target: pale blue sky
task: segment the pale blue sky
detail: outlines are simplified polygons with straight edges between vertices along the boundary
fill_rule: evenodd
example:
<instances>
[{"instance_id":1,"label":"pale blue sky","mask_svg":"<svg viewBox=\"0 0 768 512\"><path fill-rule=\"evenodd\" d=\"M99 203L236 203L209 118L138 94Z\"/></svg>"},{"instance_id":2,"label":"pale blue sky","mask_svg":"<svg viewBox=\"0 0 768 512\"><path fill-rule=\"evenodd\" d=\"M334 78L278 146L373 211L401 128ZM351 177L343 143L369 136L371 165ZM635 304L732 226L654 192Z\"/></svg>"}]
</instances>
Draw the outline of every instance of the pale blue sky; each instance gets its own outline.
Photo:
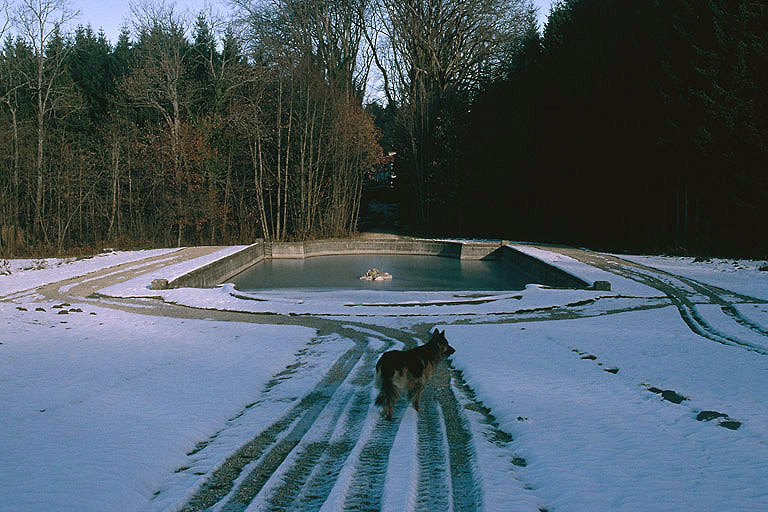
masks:
<instances>
[{"instance_id":1,"label":"pale blue sky","mask_svg":"<svg viewBox=\"0 0 768 512\"><path fill-rule=\"evenodd\" d=\"M79 9L81 13L74 24L91 25L96 32L101 27L110 41L115 42L122 26L132 20L128 1L100 0L72 0L71 6L75 9ZM194 17L200 10L211 4L224 13L228 10L227 2L223 1L213 2L209 0L176 0L177 9L190 11ZM533 0L539 10L539 21L542 28L553 0Z\"/></svg>"},{"instance_id":2,"label":"pale blue sky","mask_svg":"<svg viewBox=\"0 0 768 512\"><path fill-rule=\"evenodd\" d=\"M86 25L90 24L96 32L102 27L107 37L114 44L123 25L131 26L132 18L129 1L102 0L71 0L71 7L81 12L74 22L75 25ZM177 11L182 12L186 10L191 12L193 22L197 14L208 5L215 4L209 0L179 0L174 2L167 1L168 4L175 3ZM227 5L222 2L217 5ZM217 8L224 11L222 7Z\"/></svg>"},{"instance_id":3,"label":"pale blue sky","mask_svg":"<svg viewBox=\"0 0 768 512\"><path fill-rule=\"evenodd\" d=\"M550 9L551 5L554 0L534 0L534 4L539 8L538 16L540 27L543 31L543 26Z\"/></svg>"}]
</instances>

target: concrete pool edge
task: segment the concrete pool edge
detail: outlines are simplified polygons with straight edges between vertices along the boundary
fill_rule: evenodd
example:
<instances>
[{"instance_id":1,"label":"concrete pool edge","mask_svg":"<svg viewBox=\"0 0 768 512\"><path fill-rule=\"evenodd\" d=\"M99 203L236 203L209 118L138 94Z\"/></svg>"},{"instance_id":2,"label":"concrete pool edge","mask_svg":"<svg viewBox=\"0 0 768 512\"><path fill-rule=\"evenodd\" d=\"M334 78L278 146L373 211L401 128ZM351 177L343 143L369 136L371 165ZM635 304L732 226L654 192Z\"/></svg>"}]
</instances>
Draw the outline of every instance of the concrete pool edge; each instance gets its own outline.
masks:
<instances>
[{"instance_id":1,"label":"concrete pool edge","mask_svg":"<svg viewBox=\"0 0 768 512\"><path fill-rule=\"evenodd\" d=\"M496 260L519 269L545 284L552 287L585 289L597 287L597 283L589 283L566 271L511 247L504 242L460 241L396 238L352 238L340 239L309 240L300 242L265 242L261 240L240 250L195 269L168 282L166 288L210 288L221 284L255 264L267 259L301 259L320 256L363 254L389 254L434 256L470 260Z\"/></svg>"}]
</instances>

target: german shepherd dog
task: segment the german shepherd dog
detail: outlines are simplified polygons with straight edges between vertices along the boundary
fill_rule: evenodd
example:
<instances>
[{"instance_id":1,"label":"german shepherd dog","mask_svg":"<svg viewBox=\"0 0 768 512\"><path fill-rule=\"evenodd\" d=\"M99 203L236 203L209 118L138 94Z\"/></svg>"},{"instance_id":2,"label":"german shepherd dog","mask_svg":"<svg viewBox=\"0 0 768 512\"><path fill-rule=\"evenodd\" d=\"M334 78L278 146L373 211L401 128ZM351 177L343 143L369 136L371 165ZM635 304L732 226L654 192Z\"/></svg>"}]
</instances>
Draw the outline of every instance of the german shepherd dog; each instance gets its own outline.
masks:
<instances>
[{"instance_id":1,"label":"german shepherd dog","mask_svg":"<svg viewBox=\"0 0 768 512\"><path fill-rule=\"evenodd\" d=\"M380 358L376 366L376 385L381 389L375 401L376 405L382 406L382 412L388 420L392 419L394 405L403 389L407 391L408 400L412 402L415 410L420 411L419 400L422 390L432 376L439 361L455 352L455 349L448 344L445 333L435 329L429 342L425 344L412 349L403 351L395 350L385 352Z\"/></svg>"}]
</instances>

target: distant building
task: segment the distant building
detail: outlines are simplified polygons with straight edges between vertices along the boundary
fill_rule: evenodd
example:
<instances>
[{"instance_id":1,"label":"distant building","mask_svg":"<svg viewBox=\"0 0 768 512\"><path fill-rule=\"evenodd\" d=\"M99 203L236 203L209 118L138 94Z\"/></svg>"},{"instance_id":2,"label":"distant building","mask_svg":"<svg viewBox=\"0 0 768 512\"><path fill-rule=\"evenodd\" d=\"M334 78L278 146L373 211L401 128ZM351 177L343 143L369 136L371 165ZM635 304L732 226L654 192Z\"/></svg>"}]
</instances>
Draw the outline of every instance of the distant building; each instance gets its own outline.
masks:
<instances>
[{"instance_id":1,"label":"distant building","mask_svg":"<svg viewBox=\"0 0 768 512\"><path fill-rule=\"evenodd\" d=\"M394 152L389 152L388 154L380 158L380 164L378 168L369 172L364 185L366 189L394 188L394 181L397 177L394 171L394 165L396 153Z\"/></svg>"}]
</instances>

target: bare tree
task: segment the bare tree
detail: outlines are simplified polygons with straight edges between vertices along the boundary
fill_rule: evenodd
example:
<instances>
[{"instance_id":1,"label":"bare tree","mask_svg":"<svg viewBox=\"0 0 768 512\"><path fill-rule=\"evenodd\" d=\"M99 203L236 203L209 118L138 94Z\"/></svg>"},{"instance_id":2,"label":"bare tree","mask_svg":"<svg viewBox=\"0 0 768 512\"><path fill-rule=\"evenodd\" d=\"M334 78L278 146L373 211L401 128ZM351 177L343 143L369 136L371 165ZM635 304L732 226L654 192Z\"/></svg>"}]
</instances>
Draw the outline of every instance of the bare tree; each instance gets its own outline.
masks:
<instances>
[{"instance_id":1,"label":"bare tree","mask_svg":"<svg viewBox=\"0 0 768 512\"><path fill-rule=\"evenodd\" d=\"M366 86L371 60L361 54L365 29L364 14L368 8L369 0L341 0L330 2L320 0L299 2L290 0L285 3L295 21L291 26L297 40L301 38L306 49L313 52L320 68L325 70L328 81L340 89L361 99Z\"/></svg>"},{"instance_id":2,"label":"bare tree","mask_svg":"<svg viewBox=\"0 0 768 512\"><path fill-rule=\"evenodd\" d=\"M366 37L369 43L376 51L376 63L385 80L387 96L397 105L408 103L419 89L445 89L450 86L473 87L506 62L510 49L523 37L526 27L526 15L533 6L530 0L379 0L371 14Z\"/></svg>"},{"instance_id":3,"label":"bare tree","mask_svg":"<svg viewBox=\"0 0 768 512\"><path fill-rule=\"evenodd\" d=\"M183 17L175 12L173 4L146 2L132 5L136 29L139 34L140 66L123 81L122 88L132 106L151 109L163 119L168 130L173 181L179 190L185 186L185 172L182 145L182 127L186 104L190 99L191 91L185 90L185 72L188 65L188 43L186 39L187 22ZM184 210L183 194L178 193L176 199L177 245L181 245L182 238Z\"/></svg>"},{"instance_id":4,"label":"bare tree","mask_svg":"<svg viewBox=\"0 0 768 512\"><path fill-rule=\"evenodd\" d=\"M0 4L0 12L2 12L2 18L0 21L0 41L4 36L6 31L11 22L10 9L10 0L3 0Z\"/></svg>"},{"instance_id":5,"label":"bare tree","mask_svg":"<svg viewBox=\"0 0 768 512\"><path fill-rule=\"evenodd\" d=\"M6 206L8 211L3 211L5 218L0 218L0 249L5 245L15 245L17 237L18 211L19 168L18 149L18 126L16 114L17 112L15 99L17 88L10 66L10 54L13 50L13 45L10 36L0 54L0 101L6 105L11 116L12 126L12 140L11 144L12 168L9 185L10 189L7 195L7 205L3 205L4 201L0 200L0 207ZM1 42L10 23L9 1L5 0L0 3L0 40ZM1 185L4 180L0 180Z\"/></svg>"},{"instance_id":6,"label":"bare tree","mask_svg":"<svg viewBox=\"0 0 768 512\"><path fill-rule=\"evenodd\" d=\"M264 239L273 240L273 228L268 215L268 191L271 179L267 153L270 136L269 120L271 116L268 112L270 106L266 97L266 91L270 77L266 69L241 64L229 67L226 78L231 85L226 91L228 102L228 113L229 119L241 136L246 141L251 164L253 189L255 197L258 221Z\"/></svg>"},{"instance_id":7,"label":"bare tree","mask_svg":"<svg viewBox=\"0 0 768 512\"><path fill-rule=\"evenodd\" d=\"M361 102L366 87L372 59L364 40L366 24L365 18L370 8L371 0L230 0L238 12L237 22L246 29L248 39L256 46L254 53L262 56L267 55L271 58L291 56L296 59L306 59L314 66L324 71L327 81Z\"/></svg>"},{"instance_id":8,"label":"bare tree","mask_svg":"<svg viewBox=\"0 0 768 512\"><path fill-rule=\"evenodd\" d=\"M238 20L254 60L269 69L267 91L252 118L261 121L251 125L251 140L257 196L264 235L279 240L289 236L303 237L341 234L355 228L363 172L369 169L380 152L372 124L362 111L361 106L372 58L364 41L366 15L371 0L231 0L237 8Z\"/></svg>"},{"instance_id":9,"label":"bare tree","mask_svg":"<svg viewBox=\"0 0 768 512\"><path fill-rule=\"evenodd\" d=\"M141 57L142 67L134 72L125 82L125 90L135 106L151 108L161 115L167 124L171 134L172 151L177 167L180 161L179 146L182 110L183 78L187 58L186 21L175 13L173 5L146 2L132 5L132 9L140 39Z\"/></svg>"},{"instance_id":10,"label":"bare tree","mask_svg":"<svg viewBox=\"0 0 768 512\"><path fill-rule=\"evenodd\" d=\"M468 98L473 89L502 65L510 49L525 33L524 15L531 6L530 0L378 0L365 36L374 53L375 62L382 76L385 94L391 107L397 110L399 123L408 143L404 152L413 173L419 221L424 224L429 221L433 199L432 186L439 181L444 181L447 164L444 153L451 148L447 141L437 139L439 133L452 133L451 129L440 128L451 118L450 109L459 110L463 98Z\"/></svg>"},{"instance_id":11,"label":"bare tree","mask_svg":"<svg viewBox=\"0 0 768 512\"><path fill-rule=\"evenodd\" d=\"M48 237L45 229L43 196L45 184L45 152L46 122L49 116L68 93L58 87L60 78L65 71L64 64L68 49L68 45L50 44L56 39L61 39L61 28L76 17L80 12L72 10L67 0L21 0L15 11L15 26L32 47L36 66L28 81L35 95L36 104L37 150L35 164L35 177L36 181L34 207L35 213L35 230L46 242Z\"/></svg>"}]
</instances>

